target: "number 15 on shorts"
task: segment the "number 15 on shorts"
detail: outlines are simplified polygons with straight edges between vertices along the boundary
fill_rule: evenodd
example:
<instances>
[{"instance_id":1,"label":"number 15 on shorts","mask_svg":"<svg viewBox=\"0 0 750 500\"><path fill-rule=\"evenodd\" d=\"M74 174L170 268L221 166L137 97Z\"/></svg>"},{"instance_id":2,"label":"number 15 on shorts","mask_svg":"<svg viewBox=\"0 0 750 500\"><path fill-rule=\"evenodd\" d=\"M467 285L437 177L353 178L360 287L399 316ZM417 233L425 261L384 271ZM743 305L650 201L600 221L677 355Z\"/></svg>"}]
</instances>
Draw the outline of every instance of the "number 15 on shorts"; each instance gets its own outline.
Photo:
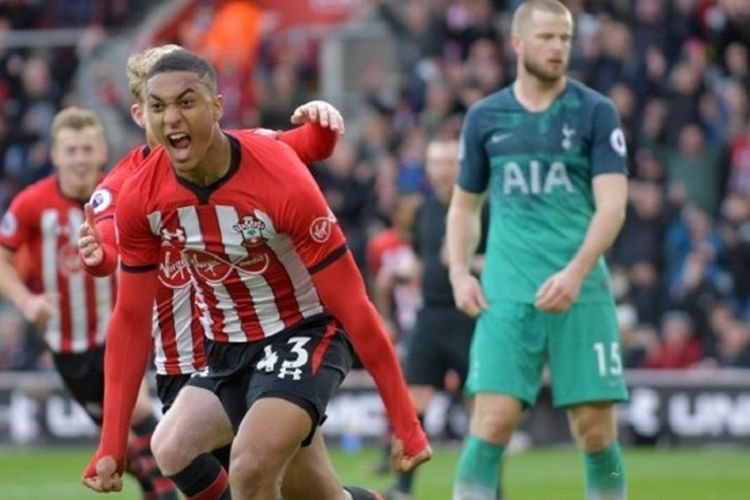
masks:
<instances>
[{"instance_id":1,"label":"number 15 on shorts","mask_svg":"<svg viewBox=\"0 0 750 500\"><path fill-rule=\"evenodd\" d=\"M608 344L604 342L597 342L592 345L597 359L598 370L599 376L604 377L610 375L620 375L622 372L622 366L619 346L618 342L613 341Z\"/></svg>"}]
</instances>

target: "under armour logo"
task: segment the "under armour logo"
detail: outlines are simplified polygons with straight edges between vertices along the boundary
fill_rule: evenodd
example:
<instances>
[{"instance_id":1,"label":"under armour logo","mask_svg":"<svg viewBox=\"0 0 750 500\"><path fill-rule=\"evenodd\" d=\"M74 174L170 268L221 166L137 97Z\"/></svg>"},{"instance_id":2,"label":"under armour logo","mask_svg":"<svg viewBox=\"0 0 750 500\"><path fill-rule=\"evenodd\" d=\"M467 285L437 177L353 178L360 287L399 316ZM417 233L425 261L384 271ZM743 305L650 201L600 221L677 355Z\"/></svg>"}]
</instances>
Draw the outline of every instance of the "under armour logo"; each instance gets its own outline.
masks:
<instances>
[{"instance_id":1,"label":"under armour logo","mask_svg":"<svg viewBox=\"0 0 750 500\"><path fill-rule=\"evenodd\" d=\"M284 363L281 367L278 374L278 378L283 379L288 375L292 375L293 380L301 380L302 370L299 368L291 369Z\"/></svg>"},{"instance_id":2,"label":"under armour logo","mask_svg":"<svg viewBox=\"0 0 750 500\"><path fill-rule=\"evenodd\" d=\"M183 229L179 228L172 232L167 228L163 228L161 231L163 241L162 245L172 245L172 239L175 238L178 243L184 243L186 239Z\"/></svg>"}]
</instances>

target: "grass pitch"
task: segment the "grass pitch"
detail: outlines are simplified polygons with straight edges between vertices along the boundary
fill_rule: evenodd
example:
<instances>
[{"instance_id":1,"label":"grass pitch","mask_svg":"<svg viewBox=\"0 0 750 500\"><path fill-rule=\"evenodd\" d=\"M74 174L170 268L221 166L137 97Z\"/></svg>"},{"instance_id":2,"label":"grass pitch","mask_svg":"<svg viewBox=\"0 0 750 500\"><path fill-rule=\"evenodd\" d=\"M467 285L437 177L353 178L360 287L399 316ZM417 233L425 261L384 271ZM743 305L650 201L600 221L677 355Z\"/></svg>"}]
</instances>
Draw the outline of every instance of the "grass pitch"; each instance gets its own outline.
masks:
<instances>
[{"instance_id":1,"label":"grass pitch","mask_svg":"<svg viewBox=\"0 0 750 500\"><path fill-rule=\"evenodd\" d=\"M750 500L750 448L738 449L695 449L649 450L625 449L630 500ZM122 494L103 497L90 492L81 485L78 478L91 453L90 449L67 448L61 449L0 450L0 500L73 500L101 498L132 500L140 498L137 485L130 480ZM583 475L580 457L573 449L536 449L507 457L504 470L506 498L510 500L581 500L583 496ZM439 449L431 462L419 469L414 496L416 500L449 500L454 470L459 450ZM362 485L384 490L392 483L392 476L374 476L372 470L379 457L380 450L367 449L355 454L346 454L332 447L331 452L335 468L344 483Z\"/></svg>"}]
</instances>

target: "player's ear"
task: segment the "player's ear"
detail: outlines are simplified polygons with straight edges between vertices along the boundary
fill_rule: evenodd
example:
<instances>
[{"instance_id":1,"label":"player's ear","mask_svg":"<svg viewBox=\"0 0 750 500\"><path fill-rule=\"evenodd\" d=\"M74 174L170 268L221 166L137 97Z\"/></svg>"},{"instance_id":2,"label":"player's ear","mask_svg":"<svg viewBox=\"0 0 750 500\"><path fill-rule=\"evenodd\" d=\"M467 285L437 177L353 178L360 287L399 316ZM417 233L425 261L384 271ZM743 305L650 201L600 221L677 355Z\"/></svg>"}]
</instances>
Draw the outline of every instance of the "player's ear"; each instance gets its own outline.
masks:
<instances>
[{"instance_id":1,"label":"player's ear","mask_svg":"<svg viewBox=\"0 0 750 500\"><path fill-rule=\"evenodd\" d=\"M213 115L215 121L218 122L220 121L223 115L223 109L224 105L223 101L223 97L221 94L217 94L213 99L212 103Z\"/></svg>"},{"instance_id":2,"label":"player's ear","mask_svg":"<svg viewBox=\"0 0 750 500\"><path fill-rule=\"evenodd\" d=\"M514 53L517 57L520 56L521 46L522 42L520 34L516 33L514 33L511 37L511 45L513 49Z\"/></svg>"},{"instance_id":3,"label":"player's ear","mask_svg":"<svg viewBox=\"0 0 750 500\"><path fill-rule=\"evenodd\" d=\"M143 109L140 104L135 103L131 105L130 110L132 120L141 128L145 128L145 123L143 113Z\"/></svg>"}]
</instances>

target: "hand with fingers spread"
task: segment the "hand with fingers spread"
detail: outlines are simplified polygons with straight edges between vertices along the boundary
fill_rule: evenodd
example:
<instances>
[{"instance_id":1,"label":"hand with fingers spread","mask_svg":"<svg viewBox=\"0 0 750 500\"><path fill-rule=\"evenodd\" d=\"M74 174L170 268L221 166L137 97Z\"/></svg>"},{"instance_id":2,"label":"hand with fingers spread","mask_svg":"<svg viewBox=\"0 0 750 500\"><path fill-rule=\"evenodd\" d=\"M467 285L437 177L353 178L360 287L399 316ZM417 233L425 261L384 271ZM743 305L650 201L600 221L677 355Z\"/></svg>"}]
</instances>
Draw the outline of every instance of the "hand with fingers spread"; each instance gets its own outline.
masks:
<instances>
[{"instance_id":1,"label":"hand with fingers spread","mask_svg":"<svg viewBox=\"0 0 750 500\"><path fill-rule=\"evenodd\" d=\"M95 464L91 463L84 472L82 480L83 484L94 491L102 493L115 492L121 491L123 486L121 474L117 470L117 464L114 458L110 456L105 456L98 459Z\"/></svg>"},{"instance_id":2,"label":"hand with fingers spread","mask_svg":"<svg viewBox=\"0 0 750 500\"><path fill-rule=\"evenodd\" d=\"M586 275L572 266L566 266L565 268L549 277L539 288L536 294L536 298L535 305L538 309L549 312L564 312L568 310L578 297L582 283Z\"/></svg>"},{"instance_id":3,"label":"hand with fingers spread","mask_svg":"<svg viewBox=\"0 0 750 500\"><path fill-rule=\"evenodd\" d=\"M297 107L291 117L291 123L295 125L302 125L308 123L316 123L320 126L336 132L341 135L345 133L344 126L344 121L339 111L332 105L325 101L319 100L314 100Z\"/></svg>"},{"instance_id":4,"label":"hand with fingers spread","mask_svg":"<svg viewBox=\"0 0 750 500\"><path fill-rule=\"evenodd\" d=\"M479 282L477 278L467 271L465 272L451 272L450 278L453 290L453 295L457 308L466 314L471 317L476 317L489 307Z\"/></svg>"},{"instance_id":5,"label":"hand with fingers spread","mask_svg":"<svg viewBox=\"0 0 750 500\"><path fill-rule=\"evenodd\" d=\"M396 471L406 472L414 469L421 464L430 460L432 456L432 450L429 444L414 456L409 456L404 454L404 447L402 441L394 436L391 445L391 462L393 470Z\"/></svg>"},{"instance_id":6,"label":"hand with fingers spread","mask_svg":"<svg viewBox=\"0 0 750 500\"><path fill-rule=\"evenodd\" d=\"M87 266L92 267L99 265L103 260L104 256L104 252L101 245L101 238L97 229L93 210L90 204L87 203L84 208L85 214L85 221L80 227L78 244L81 257L83 261Z\"/></svg>"}]
</instances>

